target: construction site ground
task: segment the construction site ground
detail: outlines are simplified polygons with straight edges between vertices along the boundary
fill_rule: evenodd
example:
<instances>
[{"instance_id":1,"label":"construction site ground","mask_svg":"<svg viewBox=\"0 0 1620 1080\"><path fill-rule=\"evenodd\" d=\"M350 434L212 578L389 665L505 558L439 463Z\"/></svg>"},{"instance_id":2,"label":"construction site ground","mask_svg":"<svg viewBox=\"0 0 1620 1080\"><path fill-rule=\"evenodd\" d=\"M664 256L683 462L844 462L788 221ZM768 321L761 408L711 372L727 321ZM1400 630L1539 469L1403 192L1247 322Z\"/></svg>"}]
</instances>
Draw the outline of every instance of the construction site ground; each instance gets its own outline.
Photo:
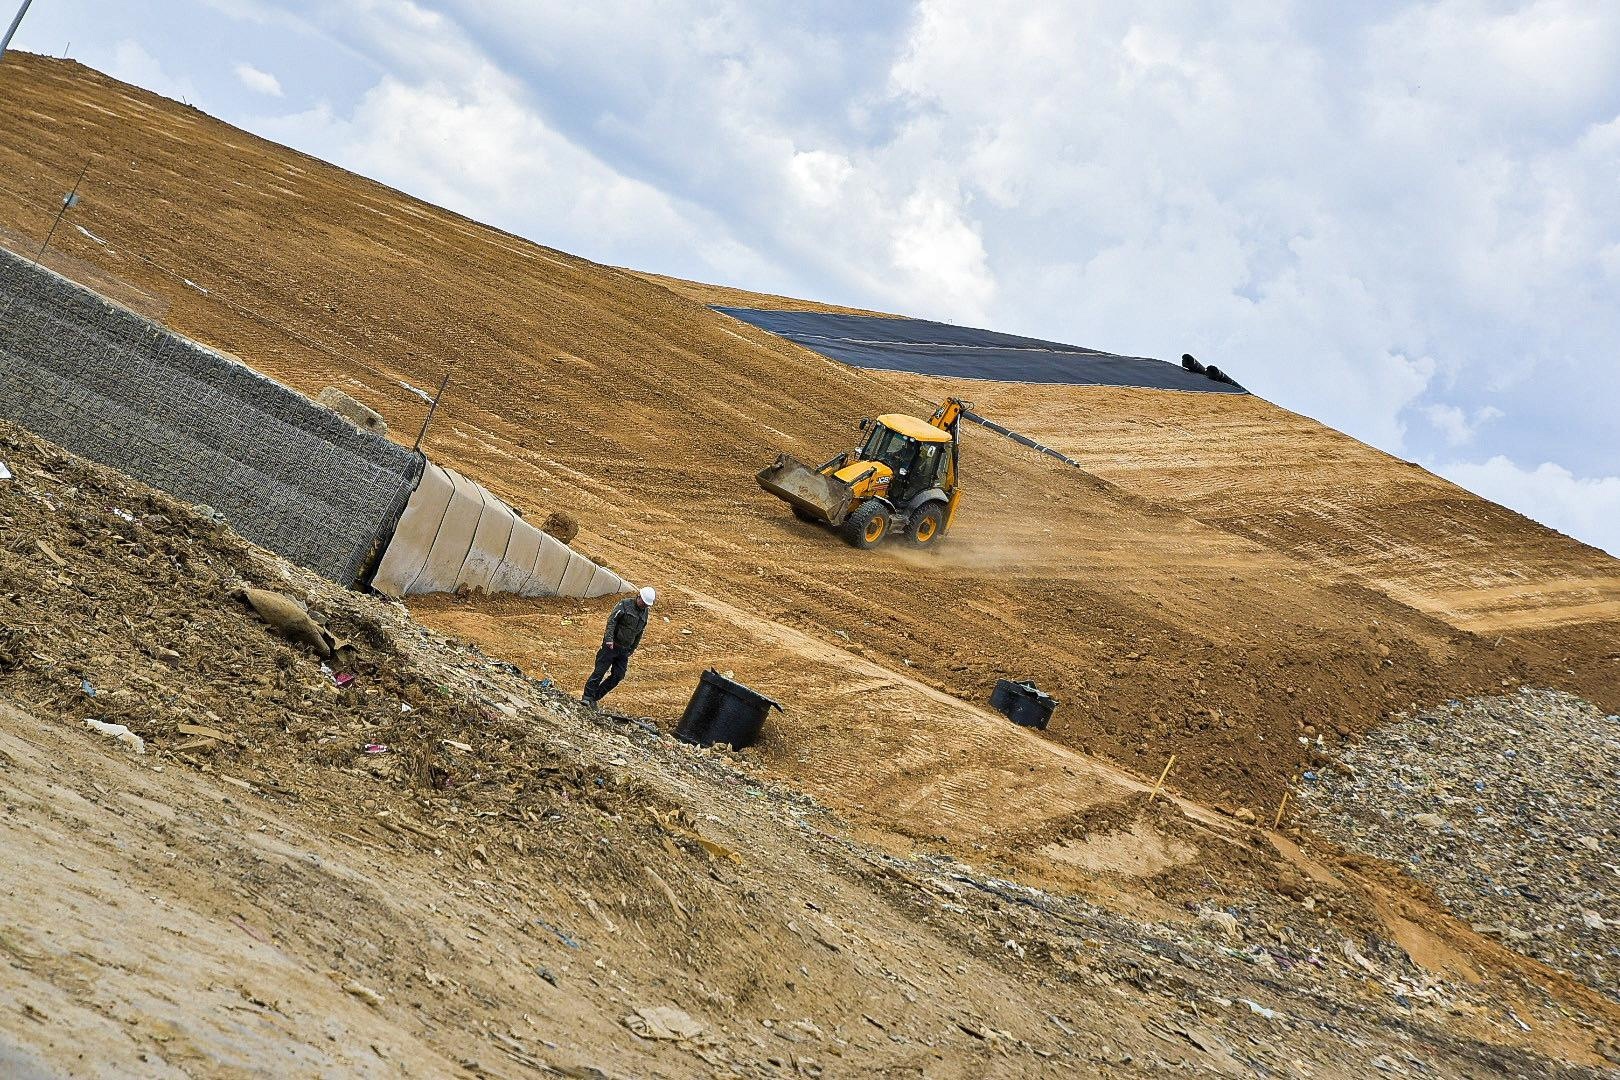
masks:
<instances>
[{"instance_id":1,"label":"construction site ground","mask_svg":"<svg viewBox=\"0 0 1620 1080\"><path fill-rule=\"evenodd\" d=\"M627 1076L742 1070L944 1076L1198 1066L1340 1076L1422 1060L1446 1076L1600 1067L1614 1003L1474 933L1397 872L1293 837L1264 829L1300 769L1406 707L1537 684L1620 710L1620 563L1261 399L1129 390L965 384L853 371L706 309L745 294L635 275L553 251L424 204L72 64L11 55L0 70L0 227L39 237L88 154L97 156L59 247L109 292L151 298L167 323L310 395L333 384L374 407L409 444L427 407L413 391L452 377L427 449L539 520L556 509L579 517L581 550L662 595L615 709L648 725L586 717L535 681L578 692L609 602L431 597L403 610L282 572L231 537L186 527L124 534L82 484L29 475L4 490L7 616L37 637L0 676L0 770L8 797L5 1032L49 1076L94 1036L109 1063L134 1047L175 1070L266 1069L243 1045L295 1056L307 1071L437 1074L467 1058L497 1075L584 1065ZM1077 470L971 427L965 436L963 512L937 552L852 550L759 492L752 474L782 450L817 462L848 446L861 416L918 410L947 391L1082 460ZM234 577L291 590L369 643L362 689L331 694L310 660L251 636L257 622L225 594ZM709 666L784 702L763 743L733 760L661 739ZM1027 676L1062 702L1045 735L1016 728L982 705L996 679ZM623 1017L660 1004L684 1008L707 1034L668 1041L635 1036ZM126 723L153 741L138 759L78 726L86 715ZM118 540L58 534L72 487ZM79 473L14 433L7 451L46 474ZM85 708L80 680L125 691L123 715ZM231 736L182 752L182 721ZM1234 938L1211 906L1245 912ZM1167 800L1146 800L1171 755Z\"/></svg>"}]
</instances>

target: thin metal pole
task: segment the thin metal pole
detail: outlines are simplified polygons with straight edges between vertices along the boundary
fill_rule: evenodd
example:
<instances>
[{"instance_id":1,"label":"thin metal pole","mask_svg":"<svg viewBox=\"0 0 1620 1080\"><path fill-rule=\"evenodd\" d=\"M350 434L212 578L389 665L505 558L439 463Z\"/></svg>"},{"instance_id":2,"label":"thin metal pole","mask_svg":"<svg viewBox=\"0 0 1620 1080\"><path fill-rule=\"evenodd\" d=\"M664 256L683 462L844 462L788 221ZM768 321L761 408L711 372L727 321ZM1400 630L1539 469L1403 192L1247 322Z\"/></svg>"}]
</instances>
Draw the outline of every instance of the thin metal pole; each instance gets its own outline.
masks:
<instances>
[{"instance_id":1,"label":"thin metal pole","mask_svg":"<svg viewBox=\"0 0 1620 1080\"><path fill-rule=\"evenodd\" d=\"M419 452L421 446L437 408L441 397L450 378L450 370L447 369L436 392L415 443L413 447L413 452Z\"/></svg>"},{"instance_id":2,"label":"thin metal pole","mask_svg":"<svg viewBox=\"0 0 1620 1080\"><path fill-rule=\"evenodd\" d=\"M96 160L93 156L85 164L71 192L64 198L46 238L32 259L33 265L38 266L62 218L75 202L78 190L91 165ZM3 307L0 307L0 318L7 316L21 291L20 286L18 290L7 296Z\"/></svg>"},{"instance_id":3,"label":"thin metal pole","mask_svg":"<svg viewBox=\"0 0 1620 1080\"><path fill-rule=\"evenodd\" d=\"M33 261L37 264L41 260L65 213L77 203L77 193L94 159L94 157L86 162L69 194L64 198L51 227Z\"/></svg>"},{"instance_id":4,"label":"thin metal pole","mask_svg":"<svg viewBox=\"0 0 1620 1080\"><path fill-rule=\"evenodd\" d=\"M0 58L3 56L19 26L24 16L30 7L32 0L23 0L21 6L6 32L4 39L0 41Z\"/></svg>"}]
</instances>

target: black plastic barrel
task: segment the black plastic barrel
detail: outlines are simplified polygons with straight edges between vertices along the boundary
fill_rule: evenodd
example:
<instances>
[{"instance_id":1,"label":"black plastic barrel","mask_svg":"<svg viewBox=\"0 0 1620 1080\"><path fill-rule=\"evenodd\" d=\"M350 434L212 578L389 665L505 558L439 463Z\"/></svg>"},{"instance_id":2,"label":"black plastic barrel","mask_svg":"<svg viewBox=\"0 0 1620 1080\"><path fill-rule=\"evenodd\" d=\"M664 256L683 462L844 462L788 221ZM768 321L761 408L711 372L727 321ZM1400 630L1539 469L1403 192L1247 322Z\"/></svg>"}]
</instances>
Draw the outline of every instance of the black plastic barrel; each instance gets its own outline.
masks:
<instances>
[{"instance_id":1,"label":"black plastic barrel","mask_svg":"<svg viewBox=\"0 0 1620 1080\"><path fill-rule=\"evenodd\" d=\"M771 708L782 710L780 703L710 669L703 673L675 732L677 739L702 746L725 744L735 750L750 746L756 741Z\"/></svg>"},{"instance_id":2,"label":"black plastic barrel","mask_svg":"<svg viewBox=\"0 0 1620 1080\"><path fill-rule=\"evenodd\" d=\"M1045 730L1058 703L1049 695L1039 690L1030 682L1017 682L999 679L990 699L991 706L1001 712L1018 725Z\"/></svg>"}]
</instances>

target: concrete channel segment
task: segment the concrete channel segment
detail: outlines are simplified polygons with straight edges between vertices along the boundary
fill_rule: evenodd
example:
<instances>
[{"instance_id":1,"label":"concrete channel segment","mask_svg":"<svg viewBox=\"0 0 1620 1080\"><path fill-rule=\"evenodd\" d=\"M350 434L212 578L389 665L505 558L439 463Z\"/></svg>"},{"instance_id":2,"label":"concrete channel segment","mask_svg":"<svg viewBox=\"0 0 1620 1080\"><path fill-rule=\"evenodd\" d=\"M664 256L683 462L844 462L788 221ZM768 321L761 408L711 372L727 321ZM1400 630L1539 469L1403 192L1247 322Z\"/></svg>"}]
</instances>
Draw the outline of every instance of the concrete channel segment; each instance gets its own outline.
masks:
<instances>
[{"instance_id":1,"label":"concrete channel segment","mask_svg":"<svg viewBox=\"0 0 1620 1080\"><path fill-rule=\"evenodd\" d=\"M447 469L453 484L451 497L434 534L421 570L405 587L404 594L416 594L454 591L483 511L483 488L459 473Z\"/></svg>"},{"instance_id":2,"label":"concrete channel segment","mask_svg":"<svg viewBox=\"0 0 1620 1080\"><path fill-rule=\"evenodd\" d=\"M561 595L572 596L584 596L589 587L597 568L592 562L575 552L570 551L567 566L558 590Z\"/></svg>"},{"instance_id":3,"label":"concrete channel segment","mask_svg":"<svg viewBox=\"0 0 1620 1080\"><path fill-rule=\"evenodd\" d=\"M559 595L573 553L568 547L549 535L542 533L542 544L529 582L523 590L525 595Z\"/></svg>"},{"instance_id":4,"label":"concrete channel segment","mask_svg":"<svg viewBox=\"0 0 1620 1080\"><path fill-rule=\"evenodd\" d=\"M454 481L448 472L434 463L426 462L418 487L410 498L373 576L372 587L387 595L398 597L405 595L425 567L432 544L442 524L454 490Z\"/></svg>"},{"instance_id":5,"label":"concrete channel segment","mask_svg":"<svg viewBox=\"0 0 1620 1080\"><path fill-rule=\"evenodd\" d=\"M483 510L468 553L457 581L457 589L491 591L492 580L506 555L514 525L518 519L514 511L485 489Z\"/></svg>"},{"instance_id":6,"label":"concrete channel segment","mask_svg":"<svg viewBox=\"0 0 1620 1080\"><path fill-rule=\"evenodd\" d=\"M531 578L540 550L542 535L539 530L518 517L514 522L505 554L491 580L489 590L494 593L522 593Z\"/></svg>"}]
</instances>

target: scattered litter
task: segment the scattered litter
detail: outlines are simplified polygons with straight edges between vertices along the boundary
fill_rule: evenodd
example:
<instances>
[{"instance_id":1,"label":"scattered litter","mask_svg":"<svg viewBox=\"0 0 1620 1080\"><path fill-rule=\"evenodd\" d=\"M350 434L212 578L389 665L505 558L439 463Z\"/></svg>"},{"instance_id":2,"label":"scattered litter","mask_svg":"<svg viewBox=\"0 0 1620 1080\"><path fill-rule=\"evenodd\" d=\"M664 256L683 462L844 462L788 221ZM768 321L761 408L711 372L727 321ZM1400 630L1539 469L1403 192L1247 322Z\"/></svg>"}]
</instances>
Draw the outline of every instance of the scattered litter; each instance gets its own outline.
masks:
<instances>
[{"instance_id":1,"label":"scattered litter","mask_svg":"<svg viewBox=\"0 0 1620 1080\"><path fill-rule=\"evenodd\" d=\"M402 715L414 711L412 706L407 703L401 702L400 705L400 711Z\"/></svg>"},{"instance_id":2,"label":"scattered litter","mask_svg":"<svg viewBox=\"0 0 1620 1080\"><path fill-rule=\"evenodd\" d=\"M234 741L232 736L217 729L205 726L186 723L176 725L176 730L181 734L196 736L217 741L230 742Z\"/></svg>"},{"instance_id":3,"label":"scattered litter","mask_svg":"<svg viewBox=\"0 0 1620 1080\"><path fill-rule=\"evenodd\" d=\"M433 395L414 386L404 381L399 381L398 385L418 397L425 402L431 403L434 399Z\"/></svg>"},{"instance_id":4,"label":"scattered litter","mask_svg":"<svg viewBox=\"0 0 1620 1080\"><path fill-rule=\"evenodd\" d=\"M740 865L744 862L739 854L719 844L709 840L699 835L694 834L693 838L701 848L711 856L719 859L723 859Z\"/></svg>"},{"instance_id":5,"label":"scattered litter","mask_svg":"<svg viewBox=\"0 0 1620 1080\"><path fill-rule=\"evenodd\" d=\"M313 620L303 606L287 597L275 592L253 588L242 588L235 594L247 603L260 618L296 644L305 646L322 658L332 657L334 650L335 639Z\"/></svg>"},{"instance_id":6,"label":"scattered litter","mask_svg":"<svg viewBox=\"0 0 1620 1080\"><path fill-rule=\"evenodd\" d=\"M45 541L37 538L34 542L36 547L53 563L59 568L65 568L67 565L66 561L58 554L52 546Z\"/></svg>"},{"instance_id":7,"label":"scattered litter","mask_svg":"<svg viewBox=\"0 0 1620 1080\"><path fill-rule=\"evenodd\" d=\"M98 693L88 678L81 680L81 691L88 696L95 697Z\"/></svg>"},{"instance_id":8,"label":"scattered litter","mask_svg":"<svg viewBox=\"0 0 1620 1080\"><path fill-rule=\"evenodd\" d=\"M0 481L9 480L14 477L6 463L0 461Z\"/></svg>"},{"instance_id":9,"label":"scattered litter","mask_svg":"<svg viewBox=\"0 0 1620 1080\"><path fill-rule=\"evenodd\" d=\"M681 1041L696 1039L703 1034L705 1026L682 1010L671 1006L638 1007L632 1015L624 1018L625 1025L635 1034L643 1039Z\"/></svg>"},{"instance_id":10,"label":"scattered litter","mask_svg":"<svg viewBox=\"0 0 1620 1080\"><path fill-rule=\"evenodd\" d=\"M351 673L340 673L334 674L332 678L335 685L341 688L346 687L355 681L355 676Z\"/></svg>"},{"instance_id":11,"label":"scattered litter","mask_svg":"<svg viewBox=\"0 0 1620 1080\"><path fill-rule=\"evenodd\" d=\"M383 996L374 990L354 980L343 983L342 989L346 992L375 1008L381 1007L384 1001Z\"/></svg>"},{"instance_id":12,"label":"scattered litter","mask_svg":"<svg viewBox=\"0 0 1620 1080\"><path fill-rule=\"evenodd\" d=\"M1238 998L1240 1002L1248 1007L1250 1011L1266 1019L1271 1020L1277 1019L1280 1015L1277 1011L1260 1005L1252 1000L1245 998Z\"/></svg>"},{"instance_id":13,"label":"scattered litter","mask_svg":"<svg viewBox=\"0 0 1620 1080\"><path fill-rule=\"evenodd\" d=\"M364 753L371 755L378 755L388 753L389 749L385 744L369 743L364 748Z\"/></svg>"},{"instance_id":14,"label":"scattered litter","mask_svg":"<svg viewBox=\"0 0 1620 1080\"><path fill-rule=\"evenodd\" d=\"M1198 923L1215 929L1229 939L1236 940L1242 936L1237 918L1228 912L1215 909L1203 909L1198 914Z\"/></svg>"},{"instance_id":15,"label":"scattered litter","mask_svg":"<svg viewBox=\"0 0 1620 1080\"><path fill-rule=\"evenodd\" d=\"M136 520L135 516L128 511L121 508L109 508L109 512L114 516L128 523L133 524Z\"/></svg>"},{"instance_id":16,"label":"scattered litter","mask_svg":"<svg viewBox=\"0 0 1620 1080\"><path fill-rule=\"evenodd\" d=\"M562 943L569 948L577 950L581 947L580 942L564 931L541 919L533 919L533 923L551 932Z\"/></svg>"},{"instance_id":17,"label":"scattered litter","mask_svg":"<svg viewBox=\"0 0 1620 1080\"><path fill-rule=\"evenodd\" d=\"M129 748L136 754L144 754L144 739L132 732L127 726L120 724L111 724L99 720L87 718L83 722L86 727L116 740Z\"/></svg>"},{"instance_id":18,"label":"scattered litter","mask_svg":"<svg viewBox=\"0 0 1620 1080\"><path fill-rule=\"evenodd\" d=\"M473 748L470 744L450 739L442 739L442 744L465 753L471 753Z\"/></svg>"}]
</instances>

